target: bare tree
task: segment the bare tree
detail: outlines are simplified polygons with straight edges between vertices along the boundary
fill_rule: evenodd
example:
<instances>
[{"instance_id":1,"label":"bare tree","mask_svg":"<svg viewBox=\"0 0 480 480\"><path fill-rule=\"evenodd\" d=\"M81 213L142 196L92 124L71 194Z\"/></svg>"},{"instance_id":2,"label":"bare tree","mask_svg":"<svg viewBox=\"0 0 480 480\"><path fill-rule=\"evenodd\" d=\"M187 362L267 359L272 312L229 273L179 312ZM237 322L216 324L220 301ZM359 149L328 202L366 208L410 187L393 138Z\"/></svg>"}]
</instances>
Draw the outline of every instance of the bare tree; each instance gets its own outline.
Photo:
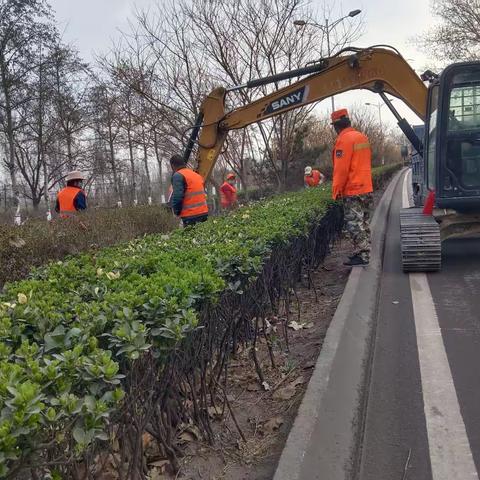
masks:
<instances>
[{"instance_id":1,"label":"bare tree","mask_svg":"<svg viewBox=\"0 0 480 480\"><path fill-rule=\"evenodd\" d=\"M471 60L477 60L480 56L480 3L476 0L433 0L431 9L432 14L440 20L439 24L428 31L422 36L418 38L416 43L424 48L436 58L446 61Z\"/></svg>"},{"instance_id":2,"label":"bare tree","mask_svg":"<svg viewBox=\"0 0 480 480\"><path fill-rule=\"evenodd\" d=\"M104 149L113 179L113 185L117 201L122 201L122 188L120 178L122 168L117 155L118 142L120 133L119 110L119 100L118 93L111 89L106 82L101 82L90 89L90 104L92 120L92 127L95 133L97 146Z\"/></svg>"},{"instance_id":3,"label":"bare tree","mask_svg":"<svg viewBox=\"0 0 480 480\"><path fill-rule=\"evenodd\" d=\"M16 162L16 145L15 136L19 127L17 110L25 101L25 84L30 73L38 67L38 61L42 61L35 54L39 45L50 43L56 33L51 21L51 10L46 0L0 0L0 118L2 130L6 138L8 149L8 156L5 163L10 176L13 191L17 191Z\"/></svg>"},{"instance_id":4,"label":"bare tree","mask_svg":"<svg viewBox=\"0 0 480 480\"><path fill-rule=\"evenodd\" d=\"M56 114L58 121L58 128L63 147L59 153L65 160L67 168L71 170L77 167L78 158L83 152L79 140L82 134L89 125L89 118L87 108L87 94L91 76L86 63L82 62L76 50L65 45L57 44L52 52L51 61L54 78L54 88L53 95Z\"/></svg>"},{"instance_id":5,"label":"bare tree","mask_svg":"<svg viewBox=\"0 0 480 480\"><path fill-rule=\"evenodd\" d=\"M228 2L217 0L200 0L196 2L181 2L160 11L143 13L138 16L144 38L149 39L149 45L156 53L155 58L161 58L162 72L168 91L174 95L177 110L182 109L190 119L194 117L200 100L208 91L207 86L221 84L227 87L244 84L249 80L298 68L321 56L322 30L308 28L300 30L293 25L294 20L300 17L310 19L313 13L302 0L235 0ZM249 136L259 137L262 143L261 148L273 171L279 188L285 187L292 155L291 145L294 133L307 117L312 106L293 111L276 118L246 129ZM260 95L265 95L282 86L277 82L251 90L242 89L228 96L228 108L233 108L250 102ZM336 38L333 48L340 47L357 35L357 28L352 28ZM198 90L198 78L205 78L209 80L201 83L204 92ZM229 163L242 165L242 160L233 163L230 153ZM246 172L238 171L241 177L246 178ZM256 143L245 139L244 145ZM320 44L320 51L312 46ZM276 146L275 151L271 148L274 142ZM241 147L242 156L245 150Z\"/></svg>"}]
</instances>

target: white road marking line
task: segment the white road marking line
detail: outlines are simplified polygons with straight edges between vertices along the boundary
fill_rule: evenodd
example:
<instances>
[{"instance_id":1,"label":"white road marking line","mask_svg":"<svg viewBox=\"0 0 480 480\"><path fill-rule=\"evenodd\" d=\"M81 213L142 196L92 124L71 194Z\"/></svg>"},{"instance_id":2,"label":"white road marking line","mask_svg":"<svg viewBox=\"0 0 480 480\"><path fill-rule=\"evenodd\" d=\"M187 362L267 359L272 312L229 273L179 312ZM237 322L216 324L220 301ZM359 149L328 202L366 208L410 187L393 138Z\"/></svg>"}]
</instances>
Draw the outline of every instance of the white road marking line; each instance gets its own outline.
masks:
<instances>
[{"instance_id":1,"label":"white road marking line","mask_svg":"<svg viewBox=\"0 0 480 480\"><path fill-rule=\"evenodd\" d=\"M443 340L433 299L426 274L420 273L413 273L409 275L412 298L421 376L424 406L433 480L458 480L479 478L475 465L460 408ZM404 178L402 197L403 207L409 207L410 203L408 195L408 174Z\"/></svg>"}]
</instances>

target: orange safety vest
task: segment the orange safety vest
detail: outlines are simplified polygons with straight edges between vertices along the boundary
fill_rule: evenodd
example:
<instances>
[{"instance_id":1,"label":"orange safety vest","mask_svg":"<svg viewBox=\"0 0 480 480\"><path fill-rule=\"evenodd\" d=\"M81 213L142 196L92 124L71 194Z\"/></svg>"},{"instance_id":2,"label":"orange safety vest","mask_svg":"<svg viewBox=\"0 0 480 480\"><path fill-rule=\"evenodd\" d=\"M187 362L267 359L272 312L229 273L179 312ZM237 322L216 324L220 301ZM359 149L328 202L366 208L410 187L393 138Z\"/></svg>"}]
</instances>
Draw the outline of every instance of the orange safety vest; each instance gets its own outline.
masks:
<instances>
[{"instance_id":1,"label":"orange safety vest","mask_svg":"<svg viewBox=\"0 0 480 480\"><path fill-rule=\"evenodd\" d=\"M180 215L181 218L185 218L198 216L208 214L207 196L205 190L203 177L189 168L183 168L177 171L184 176L186 184L186 188Z\"/></svg>"},{"instance_id":2,"label":"orange safety vest","mask_svg":"<svg viewBox=\"0 0 480 480\"><path fill-rule=\"evenodd\" d=\"M227 182L224 182L220 189L220 200L222 208L228 208L233 206L237 201L237 190L234 186Z\"/></svg>"},{"instance_id":3,"label":"orange safety vest","mask_svg":"<svg viewBox=\"0 0 480 480\"><path fill-rule=\"evenodd\" d=\"M77 211L75 207L74 202L75 198L79 192L84 191L78 187L68 186L58 192L57 198L59 205L59 213L61 218L67 218L74 215Z\"/></svg>"},{"instance_id":4,"label":"orange safety vest","mask_svg":"<svg viewBox=\"0 0 480 480\"><path fill-rule=\"evenodd\" d=\"M363 134L355 130L351 126L339 132L333 152L333 174L332 197L336 199L343 197L360 195L369 193L373 191L373 187L371 169L371 148L368 138Z\"/></svg>"},{"instance_id":5,"label":"orange safety vest","mask_svg":"<svg viewBox=\"0 0 480 480\"><path fill-rule=\"evenodd\" d=\"M320 183L321 177L321 173L317 170L313 169L311 175L306 175L304 179L305 180L305 184L309 187L315 187L319 185Z\"/></svg>"}]
</instances>

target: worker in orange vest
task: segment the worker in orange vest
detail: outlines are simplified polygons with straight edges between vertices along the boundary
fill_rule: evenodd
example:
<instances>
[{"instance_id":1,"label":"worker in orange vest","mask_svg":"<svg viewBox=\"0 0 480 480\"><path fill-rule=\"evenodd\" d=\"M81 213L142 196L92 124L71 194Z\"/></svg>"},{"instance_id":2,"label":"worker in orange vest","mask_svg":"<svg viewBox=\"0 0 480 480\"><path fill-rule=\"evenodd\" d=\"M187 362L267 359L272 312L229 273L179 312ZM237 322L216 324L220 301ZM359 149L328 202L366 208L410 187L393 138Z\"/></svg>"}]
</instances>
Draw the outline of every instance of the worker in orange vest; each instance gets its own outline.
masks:
<instances>
[{"instance_id":1,"label":"worker in orange vest","mask_svg":"<svg viewBox=\"0 0 480 480\"><path fill-rule=\"evenodd\" d=\"M344 213L345 231L352 241L354 249L353 254L345 264L349 266L365 266L369 264L371 246L370 223L370 217L373 204L373 187L371 169L371 148L368 138L363 134L352 127L347 109L341 109L332 113L331 117L333 127L338 135L333 152L333 172L332 195L335 200L343 201Z\"/></svg>"},{"instance_id":2,"label":"worker in orange vest","mask_svg":"<svg viewBox=\"0 0 480 480\"><path fill-rule=\"evenodd\" d=\"M310 166L306 166L304 173L304 184L306 188L316 187L322 184L325 180L325 176L318 170L314 169Z\"/></svg>"},{"instance_id":3,"label":"worker in orange vest","mask_svg":"<svg viewBox=\"0 0 480 480\"><path fill-rule=\"evenodd\" d=\"M184 226L194 225L207 220L208 216L207 196L205 191L204 180L202 176L187 167L183 157L179 155L175 155L170 158L170 163L173 173L171 181L172 188L171 205L174 214L181 218Z\"/></svg>"},{"instance_id":4,"label":"worker in orange vest","mask_svg":"<svg viewBox=\"0 0 480 480\"><path fill-rule=\"evenodd\" d=\"M58 192L55 210L59 214L61 218L68 218L73 216L78 212L87 209L87 205L86 194L82 187L85 176L79 171L73 171L68 173L66 177L67 186Z\"/></svg>"},{"instance_id":5,"label":"worker in orange vest","mask_svg":"<svg viewBox=\"0 0 480 480\"><path fill-rule=\"evenodd\" d=\"M225 209L230 209L234 208L237 204L237 190L235 184L236 177L234 173L229 173L227 176L225 181L220 188L220 197L221 207Z\"/></svg>"}]
</instances>

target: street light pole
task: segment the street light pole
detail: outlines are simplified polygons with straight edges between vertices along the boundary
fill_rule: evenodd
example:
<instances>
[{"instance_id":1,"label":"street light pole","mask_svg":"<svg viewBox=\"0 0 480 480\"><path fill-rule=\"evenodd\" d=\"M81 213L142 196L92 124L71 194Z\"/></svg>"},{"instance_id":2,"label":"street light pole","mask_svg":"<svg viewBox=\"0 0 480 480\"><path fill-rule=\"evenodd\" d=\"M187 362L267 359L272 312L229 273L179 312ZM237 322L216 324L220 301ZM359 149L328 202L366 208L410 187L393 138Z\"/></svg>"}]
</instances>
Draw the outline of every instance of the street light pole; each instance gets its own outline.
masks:
<instances>
[{"instance_id":1,"label":"street light pole","mask_svg":"<svg viewBox=\"0 0 480 480\"><path fill-rule=\"evenodd\" d=\"M345 16L337 20L330 24L328 19L325 19L325 25L321 25L315 22L308 22L304 20L296 20L292 23L298 27L302 28L307 25L311 25L321 29L325 33L327 40L327 45L328 57L331 57L330 32L332 30L341 22L347 18L353 18L361 13L361 9L357 9L351 11ZM332 114L335 110L335 106L334 95L331 96Z\"/></svg>"},{"instance_id":2,"label":"street light pole","mask_svg":"<svg viewBox=\"0 0 480 480\"><path fill-rule=\"evenodd\" d=\"M330 37L329 20L325 18L325 31L327 39L327 47L328 57L332 56L331 55ZM332 114L335 110L335 104L334 97L332 94L331 98Z\"/></svg>"}]
</instances>

